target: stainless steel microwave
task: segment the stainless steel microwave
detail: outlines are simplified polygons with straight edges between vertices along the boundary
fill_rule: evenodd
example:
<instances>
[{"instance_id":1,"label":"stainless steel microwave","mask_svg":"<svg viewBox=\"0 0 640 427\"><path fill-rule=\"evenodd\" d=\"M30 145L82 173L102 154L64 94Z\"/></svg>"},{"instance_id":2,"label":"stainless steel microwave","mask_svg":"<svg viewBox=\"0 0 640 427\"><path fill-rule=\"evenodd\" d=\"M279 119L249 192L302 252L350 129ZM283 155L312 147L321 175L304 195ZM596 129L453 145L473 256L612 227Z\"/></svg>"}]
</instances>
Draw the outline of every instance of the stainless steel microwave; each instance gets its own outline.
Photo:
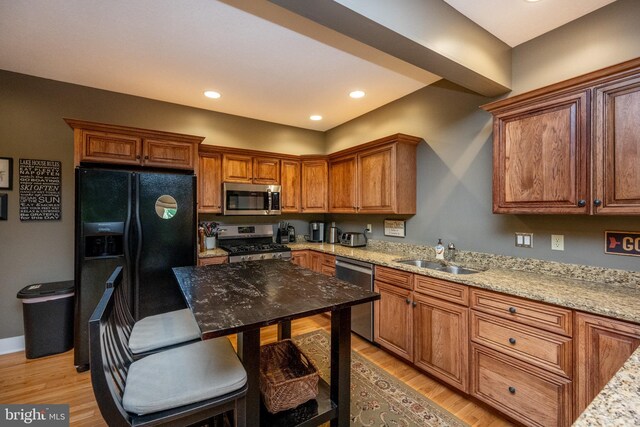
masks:
<instances>
[{"instance_id":1,"label":"stainless steel microwave","mask_svg":"<svg viewBox=\"0 0 640 427\"><path fill-rule=\"evenodd\" d=\"M280 201L281 185L263 185L236 183L223 183L223 215L281 215Z\"/></svg>"}]
</instances>

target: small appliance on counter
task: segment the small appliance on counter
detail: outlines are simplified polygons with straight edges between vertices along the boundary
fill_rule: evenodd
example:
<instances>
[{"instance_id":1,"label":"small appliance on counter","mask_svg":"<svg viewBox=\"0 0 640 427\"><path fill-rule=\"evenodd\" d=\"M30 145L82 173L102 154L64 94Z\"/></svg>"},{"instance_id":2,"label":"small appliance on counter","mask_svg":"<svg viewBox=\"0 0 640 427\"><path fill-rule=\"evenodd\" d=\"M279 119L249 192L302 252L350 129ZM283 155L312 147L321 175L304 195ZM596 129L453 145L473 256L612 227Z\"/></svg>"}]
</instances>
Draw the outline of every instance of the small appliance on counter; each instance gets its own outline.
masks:
<instances>
[{"instance_id":1,"label":"small appliance on counter","mask_svg":"<svg viewBox=\"0 0 640 427\"><path fill-rule=\"evenodd\" d=\"M289 223L284 221L280 221L276 233L276 243L280 243L285 244L291 242L289 229L294 227L289 226ZM295 241L295 237L294 239L293 241ZM294 233L295 236L295 230Z\"/></svg>"},{"instance_id":2,"label":"small appliance on counter","mask_svg":"<svg viewBox=\"0 0 640 427\"><path fill-rule=\"evenodd\" d=\"M309 234L305 236L305 240L309 242L313 242L320 243L324 242L325 228L325 223L318 221L313 221L309 223Z\"/></svg>"},{"instance_id":3,"label":"small appliance on counter","mask_svg":"<svg viewBox=\"0 0 640 427\"><path fill-rule=\"evenodd\" d=\"M335 226L335 222L332 222L331 226L327 228L326 234L325 237L325 242L332 244L340 243L340 239L342 232L339 228Z\"/></svg>"},{"instance_id":4,"label":"small appliance on counter","mask_svg":"<svg viewBox=\"0 0 640 427\"><path fill-rule=\"evenodd\" d=\"M340 237L340 244L344 246L353 247L361 247L366 246L367 242L367 238L363 233L355 232L343 232Z\"/></svg>"},{"instance_id":5,"label":"small appliance on counter","mask_svg":"<svg viewBox=\"0 0 640 427\"><path fill-rule=\"evenodd\" d=\"M296 234L295 229L294 227L289 225L287 228L288 232L288 238L289 243L295 243L296 241Z\"/></svg>"}]
</instances>

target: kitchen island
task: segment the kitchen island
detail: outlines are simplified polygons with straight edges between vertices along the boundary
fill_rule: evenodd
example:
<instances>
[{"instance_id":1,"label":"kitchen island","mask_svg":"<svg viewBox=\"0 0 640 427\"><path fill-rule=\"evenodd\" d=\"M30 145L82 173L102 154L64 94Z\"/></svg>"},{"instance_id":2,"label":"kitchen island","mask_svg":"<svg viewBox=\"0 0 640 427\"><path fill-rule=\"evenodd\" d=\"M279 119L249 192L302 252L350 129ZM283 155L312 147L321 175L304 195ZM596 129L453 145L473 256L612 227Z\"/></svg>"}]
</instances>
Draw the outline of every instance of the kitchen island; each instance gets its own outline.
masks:
<instances>
[{"instance_id":1,"label":"kitchen island","mask_svg":"<svg viewBox=\"0 0 640 427\"><path fill-rule=\"evenodd\" d=\"M312 423L317 424L331 420L332 425L349 426L350 344L351 306L379 299L379 295L338 279L325 276L280 260L266 260L261 261L194 267L176 267L173 271L187 304L192 311L201 331L202 339L208 339L238 333L238 353L247 372L248 383L247 404L247 425L254 426L260 425L259 365L260 357L260 328L277 323L281 325L279 338L288 338L290 334L290 320L331 311L331 383L326 402L318 402L319 408L327 408L324 414L319 410ZM321 381L321 395L326 386Z\"/></svg>"}]
</instances>

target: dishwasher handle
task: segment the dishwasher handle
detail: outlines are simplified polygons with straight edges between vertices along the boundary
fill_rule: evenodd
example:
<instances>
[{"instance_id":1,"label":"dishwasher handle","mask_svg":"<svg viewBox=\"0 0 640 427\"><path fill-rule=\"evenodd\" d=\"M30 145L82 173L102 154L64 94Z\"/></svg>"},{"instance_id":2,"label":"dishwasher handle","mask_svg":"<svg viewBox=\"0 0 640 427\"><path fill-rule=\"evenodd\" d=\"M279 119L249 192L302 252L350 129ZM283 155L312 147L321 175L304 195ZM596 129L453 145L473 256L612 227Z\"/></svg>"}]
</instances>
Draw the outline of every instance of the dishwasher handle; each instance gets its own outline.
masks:
<instances>
[{"instance_id":1,"label":"dishwasher handle","mask_svg":"<svg viewBox=\"0 0 640 427\"><path fill-rule=\"evenodd\" d=\"M335 261L336 268L343 268L360 272L365 274L372 275L373 275L373 268L368 268L357 265L352 263L346 262L336 259L336 263Z\"/></svg>"}]
</instances>

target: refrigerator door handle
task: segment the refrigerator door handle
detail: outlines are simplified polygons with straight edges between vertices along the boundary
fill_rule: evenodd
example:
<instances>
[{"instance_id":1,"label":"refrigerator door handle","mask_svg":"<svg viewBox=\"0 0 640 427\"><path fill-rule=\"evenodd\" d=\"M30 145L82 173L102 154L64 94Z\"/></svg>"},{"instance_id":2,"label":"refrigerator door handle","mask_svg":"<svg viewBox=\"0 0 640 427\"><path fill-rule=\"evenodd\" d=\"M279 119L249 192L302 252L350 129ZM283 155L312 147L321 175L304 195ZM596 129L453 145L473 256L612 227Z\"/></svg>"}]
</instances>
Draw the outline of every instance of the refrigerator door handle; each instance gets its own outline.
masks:
<instances>
[{"instance_id":1,"label":"refrigerator door handle","mask_svg":"<svg viewBox=\"0 0 640 427\"><path fill-rule=\"evenodd\" d=\"M129 267L131 264L131 246L132 242L131 237L131 225L132 207L131 203L132 195L132 186L131 175L129 175L127 179L128 183L127 187L128 189L127 212L124 227L124 243L123 241L124 248L125 266Z\"/></svg>"},{"instance_id":2,"label":"refrigerator door handle","mask_svg":"<svg viewBox=\"0 0 640 427\"><path fill-rule=\"evenodd\" d=\"M139 300L140 294L139 290L140 288L140 279L139 274L141 255L142 257L143 236L142 225L140 217L140 175L134 172L135 184L135 216L137 236L134 273L134 277L133 281L134 285L134 318L139 321L140 309L140 304Z\"/></svg>"}]
</instances>

